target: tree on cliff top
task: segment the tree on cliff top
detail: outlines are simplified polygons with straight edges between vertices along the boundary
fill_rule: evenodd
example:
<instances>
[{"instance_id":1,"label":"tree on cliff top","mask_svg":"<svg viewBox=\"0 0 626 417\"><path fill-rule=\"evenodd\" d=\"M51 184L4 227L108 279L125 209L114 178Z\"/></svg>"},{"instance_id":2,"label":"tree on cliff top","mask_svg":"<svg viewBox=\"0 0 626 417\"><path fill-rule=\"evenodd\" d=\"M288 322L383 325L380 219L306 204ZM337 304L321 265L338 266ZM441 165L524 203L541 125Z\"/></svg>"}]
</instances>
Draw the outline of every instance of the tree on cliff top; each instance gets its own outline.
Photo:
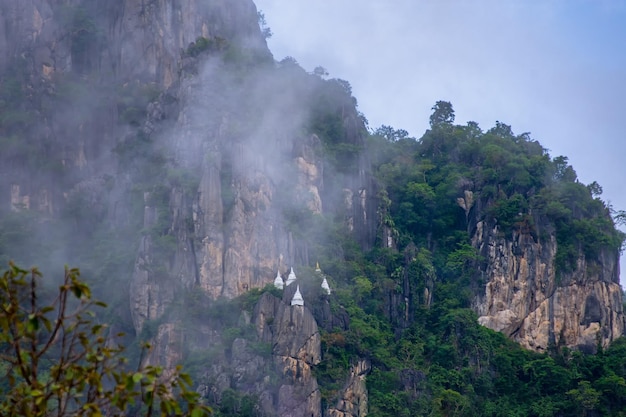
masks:
<instances>
[{"instance_id":1,"label":"tree on cliff top","mask_svg":"<svg viewBox=\"0 0 626 417\"><path fill-rule=\"evenodd\" d=\"M430 124L432 128L439 127L443 125L452 125L455 119L454 111L451 103L446 101L437 101L435 105L432 108L433 112L430 118Z\"/></svg>"},{"instance_id":2,"label":"tree on cliff top","mask_svg":"<svg viewBox=\"0 0 626 417\"><path fill-rule=\"evenodd\" d=\"M11 263L0 279L0 370L4 375L0 388L0 414L10 416L96 416L109 415L122 416L135 415L188 416L195 417L208 416L211 409L199 403L199 395L191 389L192 384L189 377L178 369L170 375L165 374L160 367L149 366L130 370L126 359L121 355L123 348L107 335L107 327L96 322L92 308L106 306L92 299L90 288L80 278L79 270L66 268L63 282L51 303L42 302L47 296L41 288L41 274L36 268L26 271Z\"/></svg>"}]
</instances>

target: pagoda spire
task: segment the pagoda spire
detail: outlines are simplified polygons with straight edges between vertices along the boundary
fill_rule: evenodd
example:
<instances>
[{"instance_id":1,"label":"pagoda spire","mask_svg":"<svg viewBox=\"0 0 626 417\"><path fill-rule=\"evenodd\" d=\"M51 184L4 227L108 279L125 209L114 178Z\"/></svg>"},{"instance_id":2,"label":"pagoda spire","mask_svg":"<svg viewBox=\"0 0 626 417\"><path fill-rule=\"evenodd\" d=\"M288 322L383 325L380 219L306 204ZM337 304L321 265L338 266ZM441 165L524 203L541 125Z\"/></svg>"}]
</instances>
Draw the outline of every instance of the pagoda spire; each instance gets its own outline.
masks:
<instances>
[{"instance_id":1,"label":"pagoda spire","mask_svg":"<svg viewBox=\"0 0 626 417\"><path fill-rule=\"evenodd\" d=\"M326 292L329 296L331 294L331 290L327 280L324 276L321 286Z\"/></svg>"},{"instance_id":2,"label":"pagoda spire","mask_svg":"<svg viewBox=\"0 0 626 417\"><path fill-rule=\"evenodd\" d=\"M296 281L296 276L294 272L293 267L291 267L289 275L285 285L288 286L291 284Z\"/></svg>"},{"instance_id":3,"label":"pagoda spire","mask_svg":"<svg viewBox=\"0 0 626 417\"><path fill-rule=\"evenodd\" d=\"M304 306L304 301L302 296L299 290L299 285L298 285L295 293L291 301L291 306Z\"/></svg>"},{"instance_id":4,"label":"pagoda spire","mask_svg":"<svg viewBox=\"0 0 626 417\"><path fill-rule=\"evenodd\" d=\"M277 273L276 277L274 281L274 286L277 288L282 290L284 287L284 283L279 271L277 271Z\"/></svg>"}]
</instances>

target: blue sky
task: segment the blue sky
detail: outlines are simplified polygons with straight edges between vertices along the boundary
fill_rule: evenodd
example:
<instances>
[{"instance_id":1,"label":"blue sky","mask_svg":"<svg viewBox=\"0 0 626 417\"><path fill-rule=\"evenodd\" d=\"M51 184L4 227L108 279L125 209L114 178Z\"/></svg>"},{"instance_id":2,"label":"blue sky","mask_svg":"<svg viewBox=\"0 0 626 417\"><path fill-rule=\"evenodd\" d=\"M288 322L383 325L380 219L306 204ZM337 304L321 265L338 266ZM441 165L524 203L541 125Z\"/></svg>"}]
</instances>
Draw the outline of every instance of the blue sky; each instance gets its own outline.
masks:
<instances>
[{"instance_id":1,"label":"blue sky","mask_svg":"<svg viewBox=\"0 0 626 417\"><path fill-rule=\"evenodd\" d=\"M515 133L528 132L555 156L566 155L584 184L597 180L604 188L603 199L610 201L614 208L626 210L626 131L623 127L626 116L626 0L326 0L254 0L274 34L268 43L277 60L291 55L308 71L319 65L325 67L331 76L348 80L363 112L373 128L385 124L408 130L412 136L420 137L427 128L432 105L438 100L451 101L455 109L457 122L477 121L485 131L498 120L511 125ZM626 262L622 260L622 270L626 277Z\"/></svg>"}]
</instances>

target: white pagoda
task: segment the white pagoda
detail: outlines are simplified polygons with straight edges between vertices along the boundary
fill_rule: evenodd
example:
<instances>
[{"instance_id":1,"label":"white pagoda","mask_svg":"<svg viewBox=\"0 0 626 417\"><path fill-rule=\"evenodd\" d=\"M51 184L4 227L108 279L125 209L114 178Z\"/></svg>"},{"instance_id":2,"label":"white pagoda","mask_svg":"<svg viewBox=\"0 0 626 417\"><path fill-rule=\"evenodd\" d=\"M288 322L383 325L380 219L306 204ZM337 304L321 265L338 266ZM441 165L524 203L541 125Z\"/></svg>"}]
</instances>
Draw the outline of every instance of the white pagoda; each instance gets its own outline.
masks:
<instances>
[{"instance_id":1,"label":"white pagoda","mask_svg":"<svg viewBox=\"0 0 626 417\"><path fill-rule=\"evenodd\" d=\"M296 281L296 276L294 272L293 267L291 267L289 275L285 285L288 286L291 284Z\"/></svg>"},{"instance_id":2,"label":"white pagoda","mask_svg":"<svg viewBox=\"0 0 626 417\"><path fill-rule=\"evenodd\" d=\"M321 286L326 292L329 296L331 294L331 290L327 280L324 276Z\"/></svg>"},{"instance_id":3,"label":"white pagoda","mask_svg":"<svg viewBox=\"0 0 626 417\"><path fill-rule=\"evenodd\" d=\"M304 301L301 294L299 290L299 286L298 285L295 293L291 301L291 306L304 306Z\"/></svg>"},{"instance_id":4,"label":"white pagoda","mask_svg":"<svg viewBox=\"0 0 626 417\"><path fill-rule=\"evenodd\" d=\"M274 286L277 288L282 290L284 287L284 283L279 271L277 271L277 275L274 281Z\"/></svg>"}]
</instances>

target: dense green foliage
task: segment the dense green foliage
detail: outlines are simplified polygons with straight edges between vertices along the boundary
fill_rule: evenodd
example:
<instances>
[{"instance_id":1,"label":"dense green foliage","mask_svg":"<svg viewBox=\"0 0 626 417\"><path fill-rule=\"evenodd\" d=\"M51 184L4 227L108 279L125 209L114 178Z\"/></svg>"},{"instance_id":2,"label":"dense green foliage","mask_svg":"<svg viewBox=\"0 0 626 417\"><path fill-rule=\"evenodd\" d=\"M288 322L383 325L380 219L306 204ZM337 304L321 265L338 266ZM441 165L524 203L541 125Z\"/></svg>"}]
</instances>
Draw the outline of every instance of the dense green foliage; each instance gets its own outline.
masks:
<instances>
[{"instance_id":1,"label":"dense green foliage","mask_svg":"<svg viewBox=\"0 0 626 417\"><path fill-rule=\"evenodd\" d=\"M472 297L483 288L484 259L469 240L479 221L497 229L500 236L511 239L522 235L540 243L556 237L556 280L566 280L583 255L590 269L599 266L595 259L621 248L624 235L616 230L598 184L582 185L565 156L553 157L528 134L515 135L510 126L500 122L485 132L474 122L456 126L452 104L441 100L434 105L429 130L419 139L410 138L406 131L385 125L368 133L364 116L358 113L348 81L329 79L323 67L307 74L292 57L274 64L267 54L218 38L199 37L181 52L181 78L200 75L199 59L209 56L219 62L207 94L211 109L200 117L208 131L218 131L228 145L255 135L265 120L261 110L270 95L289 90L303 102L287 100L275 113L288 114L296 107L305 107L301 126L286 128L288 140L316 135L321 145L313 149L324 162L322 196L325 214L313 214L293 198L298 173L275 180L274 203L298 250L321 263L333 289L329 307L334 314L347 314L350 326L322 330L323 360L315 369L325 407L336 403L351 367L362 358L372 364L367 380L370 416L626 416L626 341L622 340L592 356L554 346L544 355L524 350L500 334L480 326L470 306ZM45 210L26 210L26 203L0 208L0 262L12 259L54 270L61 261L80 265L95 292L114 306L107 321L133 334L127 297L137 249L142 238L150 242L151 258L143 265L157 281L171 278L177 243L171 199L174 193L191 202L198 196L200 169L180 166L172 157L169 144L145 127L149 104L178 106L177 98L149 83L134 81L109 89L99 88L86 75L93 68L100 31L92 11L67 6L65 13L76 74L56 75L54 91L39 99L28 95L23 62L15 62L0 78L0 145L11 164L32 172L49 173L68 190L56 217ZM186 368L198 378L212 362L226 362L235 339L244 339L253 353L270 358L273 346L256 341L255 330L240 317L249 314L262 292L275 289L253 290L234 300L211 300L194 287L177 291L162 317L147 321L136 340L151 340L165 320L175 321L188 337L184 358ZM111 148L120 175L108 175L85 185L62 159L47 152L58 144L51 139L29 140L34 113L52 119L82 105L90 110L74 114L60 131L66 133L81 130L98 101L112 104L118 137ZM343 188L359 172L372 176L380 220L373 249L354 238L345 225ZM257 397L228 388L215 398L207 398L217 416L259 416ZM225 225L235 204L234 169L227 157L214 156L230 149L207 146L207 161L218 166ZM202 325L221 334L208 347L198 348ZM186 219L185 232L194 240L193 212L175 214ZM78 149L78 135L68 134L63 145ZM323 297L307 296L307 304L314 308ZM271 35L261 13L258 20L266 37ZM152 222L143 222L146 206L152 211ZM112 211L106 198L122 203ZM282 136L278 128L260 136ZM233 104L221 99L228 94Z\"/></svg>"},{"instance_id":2,"label":"dense green foliage","mask_svg":"<svg viewBox=\"0 0 626 417\"><path fill-rule=\"evenodd\" d=\"M509 236L513 233L530 235L536 240L544 240L554 231L558 242L557 267L558 273L571 272L575 266L575 259L582 253L589 259L595 259L603 249L615 250L620 248L624 236L615 229L608 209L598 197L601 190L596 183L586 186L578 181L574 170L563 155L552 159L544 148L527 134L514 135L510 127L500 122L485 133L472 121L465 126L453 125L449 120L454 120L453 114L446 116L431 117L431 123L436 122L419 141L404 137L395 140L385 129L376 132L370 140L376 160L374 169L391 202L390 215L400 235L400 246L405 246L409 241L432 250L433 242L439 241L437 252L441 252L442 244L450 248L467 243L468 235L455 233L465 230L469 233L475 222L485 220L490 224L495 224L502 235ZM467 189L473 195L464 214L457 201ZM435 114L442 110L435 105ZM453 111L448 102L447 112Z\"/></svg>"},{"instance_id":3,"label":"dense green foliage","mask_svg":"<svg viewBox=\"0 0 626 417\"><path fill-rule=\"evenodd\" d=\"M498 333L478 325L475 313L469 309L472 294L481 284L479 273L483 260L470 243L470 233L478 220L497 226L500 235L510 238L523 233L538 242L555 233L558 247L556 259L557 279L575 269L577 257L584 255L590 264L604 251L617 251L622 244L623 234L616 230L607 207L599 198L599 185L583 186L565 157L553 158L527 134L514 135L509 126L499 122L485 133L472 121L465 126L453 125L454 117L450 103L438 102L431 118L431 128L419 141L408 137L407 132L383 126L369 137L368 148L380 187L381 226L390 229L397 240L397 249L378 247L366 253L340 231L328 226L326 246L317 246L319 258L337 286L332 302L345 307L350 316L350 329L323 333L324 360L317 369L325 404L333 404L350 365L365 357L373 365L368 380L370 416L549 416L624 415L626 364L623 338L595 356L553 347L547 355L524 350Z\"/></svg>"},{"instance_id":4,"label":"dense green foliage","mask_svg":"<svg viewBox=\"0 0 626 417\"><path fill-rule=\"evenodd\" d=\"M534 416L583 415L588 410L597 410L603 415L621 415L626 397L626 358L624 354L625 342L622 338L607 350L594 355L586 355L564 349L546 354L538 354L523 349L500 334L478 325L475 313L462 307L462 302L453 290L454 284L441 284L441 292L435 291L435 299L429 308L422 306L411 312L412 323L403 328L392 323L384 294L397 291L399 274L380 269L380 261L390 262L389 254L373 253L366 257L352 246L342 245L347 262L329 262L327 272L339 286L330 302L345 306L350 316L350 329L323 333L323 360L316 370L325 403L333 404L351 365L361 358L371 360L372 370L367 379L370 415L379 416L449 415L466 416ZM417 255L415 263L430 264L425 252ZM429 266L413 265L411 269L428 275ZM338 277L355 277L342 282Z\"/></svg>"}]
</instances>

